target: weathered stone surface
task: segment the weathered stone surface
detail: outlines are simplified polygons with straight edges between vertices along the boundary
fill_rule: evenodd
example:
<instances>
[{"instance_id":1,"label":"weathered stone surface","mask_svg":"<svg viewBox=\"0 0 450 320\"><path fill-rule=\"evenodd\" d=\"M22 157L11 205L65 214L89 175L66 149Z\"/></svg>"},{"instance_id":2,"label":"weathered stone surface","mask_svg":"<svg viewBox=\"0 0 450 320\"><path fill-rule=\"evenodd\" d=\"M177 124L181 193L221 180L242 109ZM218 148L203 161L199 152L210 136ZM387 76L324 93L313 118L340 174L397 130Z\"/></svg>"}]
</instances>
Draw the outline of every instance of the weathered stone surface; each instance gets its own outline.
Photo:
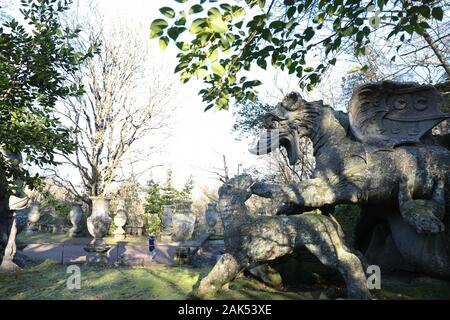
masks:
<instances>
[{"instance_id":1,"label":"weathered stone surface","mask_svg":"<svg viewBox=\"0 0 450 320\"><path fill-rule=\"evenodd\" d=\"M116 240L124 240L126 237L126 233L124 229L122 228L126 225L127 221L127 215L125 210L122 206L121 208L119 208L114 218L114 224L118 227L114 231L114 235Z\"/></svg>"},{"instance_id":2,"label":"weathered stone surface","mask_svg":"<svg viewBox=\"0 0 450 320\"><path fill-rule=\"evenodd\" d=\"M106 253L111 247L104 242L103 237L107 235L112 220L109 216L109 199L102 197L91 197L92 203L92 213L90 217L88 217L87 222L88 231L94 238L89 245L84 248L88 253L87 258L87 262L91 264L103 264L107 262L107 258Z\"/></svg>"},{"instance_id":3,"label":"weathered stone surface","mask_svg":"<svg viewBox=\"0 0 450 320\"><path fill-rule=\"evenodd\" d=\"M255 264L261 264L292 253L297 247L305 247L318 258L323 264L339 270L346 282L349 297L360 299L367 299L371 297L367 288L365 275L360 260L348 247L343 241L342 232L336 221L331 218L317 214L311 214L295 215L287 217L275 216L253 216L248 213L245 202L252 194L250 188L253 183L252 178L248 175L241 175L226 182L219 190L219 211L225 230L225 240L226 252L220 259L209 274L201 281L197 294L203 297L208 297L216 293L224 285L234 279L238 273L247 268L256 268ZM260 267L254 272L260 274L266 282L279 282L271 267Z\"/></svg>"},{"instance_id":4,"label":"weathered stone surface","mask_svg":"<svg viewBox=\"0 0 450 320\"><path fill-rule=\"evenodd\" d=\"M179 241L183 241L191 239L194 231L196 216L193 214L174 213L172 217L172 229L173 231L172 236L174 240Z\"/></svg>"},{"instance_id":5,"label":"weathered stone surface","mask_svg":"<svg viewBox=\"0 0 450 320\"><path fill-rule=\"evenodd\" d=\"M205 212L205 220L208 226L208 232L212 234L215 234L216 232L215 227L217 223L218 217L218 215L216 205L215 203L208 203L207 208Z\"/></svg>"},{"instance_id":6,"label":"weathered stone surface","mask_svg":"<svg viewBox=\"0 0 450 320\"><path fill-rule=\"evenodd\" d=\"M266 129L279 132L279 146L286 148L292 165L298 160L298 140L303 136L311 139L316 160L316 168L312 179L305 180L295 185L273 185L262 182L255 183L251 188L254 194L275 199L282 205L289 205L290 211L300 213L311 209L340 204L356 204L361 206L361 218L357 227L356 247L366 250L377 224L388 223L392 241L406 264L430 275L450 279L450 218L448 214L450 206L449 187L450 151L435 140L431 134L432 127L449 117L441 112L442 100L438 91L431 87L410 83L381 82L362 86L356 89L351 101L348 114L334 110L321 101L307 102L297 93L290 93L266 118ZM269 145L268 152L272 149L269 142L265 141L258 146Z\"/></svg>"},{"instance_id":7,"label":"weathered stone surface","mask_svg":"<svg viewBox=\"0 0 450 320\"><path fill-rule=\"evenodd\" d=\"M20 268L17 262L16 255L17 250L16 245L16 235L24 228L22 223L26 220L19 217L16 220L16 211L25 209L29 206L30 200L27 195L23 192L23 182L18 179L14 181L17 188L15 193L8 195L6 191L6 184L11 182L6 180L11 177L0 177L0 272L13 272L19 270ZM0 157L3 157L3 161L9 162L13 162L20 167L22 166L22 157L20 152L11 152L0 147Z\"/></svg>"},{"instance_id":8,"label":"weathered stone surface","mask_svg":"<svg viewBox=\"0 0 450 320\"><path fill-rule=\"evenodd\" d=\"M164 205L163 208L163 214L162 221L163 229L161 232L161 240L165 242L169 242L172 241L172 231L173 233L172 226L173 210L173 206L169 205Z\"/></svg>"},{"instance_id":9,"label":"weathered stone surface","mask_svg":"<svg viewBox=\"0 0 450 320\"><path fill-rule=\"evenodd\" d=\"M75 237L79 235L81 230L81 228L80 224L83 216L82 205L81 203L73 203L71 209L69 213L69 219L73 226L70 229L68 233L70 237Z\"/></svg>"}]
</instances>

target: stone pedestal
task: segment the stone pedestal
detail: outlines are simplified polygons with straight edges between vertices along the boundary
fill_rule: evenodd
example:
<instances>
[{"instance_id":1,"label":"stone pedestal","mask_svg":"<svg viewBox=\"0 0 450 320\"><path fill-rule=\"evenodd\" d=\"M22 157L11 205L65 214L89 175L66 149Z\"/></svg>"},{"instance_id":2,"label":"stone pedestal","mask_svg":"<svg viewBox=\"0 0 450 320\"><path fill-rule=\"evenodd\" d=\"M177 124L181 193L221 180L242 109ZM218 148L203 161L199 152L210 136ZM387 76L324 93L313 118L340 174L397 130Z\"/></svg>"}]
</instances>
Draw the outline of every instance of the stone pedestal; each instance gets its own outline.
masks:
<instances>
[{"instance_id":1,"label":"stone pedestal","mask_svg":"<svg viewBox=\"0 0 450 320\"><path fill-rule=\"evenodd\" d=\"M111 246L105 244L102 239L101 243L95 244L91 243L83 249L87 252L86 261L87 264L96 265L104 265L108 264L109 259L107 253L111 248Z\"/></svg>"},{"instance_id":2,"label":"stone pedestal","mask_svg":"<svg viewBox=\"0 0 450 320\"><path fill-rule=\"evenodd\" d=\"M87 220L88 231L94 238L89 245L87 245L84 249L87 253L87 263L94 264L106 264L108 261L107 251L112 247L103 242L103 237L107 235L109 227L112 221L112 220L109 216L109 199L102 197L91 197L92 203L92 214Z\"/></svg>"},{"instance_id":3,"label":"stone pedestal","mask_svg":"<svg viewBox=\"0 0 450 320\"><path fill-rule=\"evenodd\" d=\"M118 240L124 240L126 237L126 233L124 229L122 228L126 225L127 221L127 216L126 212L123 207L120 207L117 212L114 218L114 222L117 227L117 228L114 232L115 239Z\"/></svg>"},{"instance_id":4,"label":"stone pedestal","mask_svg":"<svg viewBox=\"0 0 450 320\"><path fill-rule=\"evenodd\" d=\"M16 254L16 245L15 240L17 233L17 229L14 211L9 210L7 211L1 212L0 221L1 248L0 265L0 272L14 272L21 269L13 260Z\"/></svg>"},{"instance_id":5,"label":"stone pedestal","mask_svg":"<svg viewBox=\"0 0 450 320\"><path fill-rule=\"evenodd\" d=\"M71 209L69 213L69 219L73 225L71 229L70 229L68 233L69 237L76 237L80 235L80 224L82 220L83 214L82 207L82 203L73 203Z\"/></svg>"}]
</instances>

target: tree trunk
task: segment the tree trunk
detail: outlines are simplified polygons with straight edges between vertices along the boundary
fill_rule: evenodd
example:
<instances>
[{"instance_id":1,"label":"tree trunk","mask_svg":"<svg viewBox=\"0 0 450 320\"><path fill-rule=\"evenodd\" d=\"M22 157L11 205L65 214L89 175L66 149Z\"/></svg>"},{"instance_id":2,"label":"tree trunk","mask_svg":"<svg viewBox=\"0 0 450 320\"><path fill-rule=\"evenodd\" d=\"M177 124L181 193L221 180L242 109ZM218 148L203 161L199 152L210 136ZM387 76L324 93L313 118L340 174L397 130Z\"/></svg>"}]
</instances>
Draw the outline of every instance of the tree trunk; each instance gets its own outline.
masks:
<instances>
[{"instance_id":1,"label":"tree trunk","mask_svg":"<svg viewBox=\"0 0 450 320\"><path fill-rule=\"evenodd\" d=\"M434 42L429 33L425 31L422 35L425 40L431 48L442 65L447 75L447 78L450 79L450 65L444 54L437 44Z\"/></svg>"}]
</instances>

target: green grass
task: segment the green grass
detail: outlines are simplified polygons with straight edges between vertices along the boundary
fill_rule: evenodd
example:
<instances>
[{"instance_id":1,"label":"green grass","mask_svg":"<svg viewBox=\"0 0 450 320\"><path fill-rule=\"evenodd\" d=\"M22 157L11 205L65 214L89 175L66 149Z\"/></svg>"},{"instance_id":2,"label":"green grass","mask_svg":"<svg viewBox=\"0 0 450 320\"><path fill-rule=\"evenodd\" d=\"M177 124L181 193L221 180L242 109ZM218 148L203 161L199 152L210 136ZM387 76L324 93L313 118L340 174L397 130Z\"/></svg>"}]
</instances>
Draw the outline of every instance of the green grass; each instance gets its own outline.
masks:
<instances>
[{"instance_id":1,"label":"green grass","mask_svg":"<svg viewBox=\"0 0 450 320\"><path fill-rule=\"evenodd\" d=\"M92 237L83 237L71 238L66 234L37 233L29 234L23 232L17 236L17 241L26 244L44 244L54 243L77 244L87 244L92 241ZM134 236L128 236L124 241L131 244L142 245L147 245L147 238L143 236L142 237ZM104 241L109 244L116 244L117 241L114 238L114 236L109 236L104 238Z\"/></svg>"},{"instance_id":2,"label":"green grass","mask_svg":"<svg viewBox=\"0 0 450 320\"><path fill-rule=\"evenodd\" d=\"M416 285L386 285L383 289L379 290L374 290L373 292L376 297L381 300L410 300L415 299L426 300L430 299L437 300L437 299L444 300L450 300L450 284L435 285L427 284L418 284Z\"/></svg>"},{"instance_id":3,"label":"green grass","mask_svg":"<svg viewBox=\"0 0 450 320\"><path fill-rule=\"evenodd\" d=\"M171 267L164 265L155 265L143 267L117 268L106 269L89 267L81 265L81 290L69 290L66 285L67 278L66 267L50 260L40 261L35 260L25 269L13 274L0 274L0 300L25 300L34 299L55 300L59 299L82 300L123 299L143 300L164 299L173 300L188 299L191 291L198 283L199 279L209 272L209 268L196 269L185 267ZM216 299L257 300L266 299L270 300L287 299L299 300L304 299L316 299L345 298L345 289L333 287L309 288L305 287L304 291L288 292L277 291L251 278L240 277L234 281L216 297ZM450 285L437 285L421 284L419 285L387 285L381 290L373 290L373 295L378 299L450 299Z\"/></svg>"},{"instance_id":4,"label":"green grass","mask_svg":"<svg viewBox=\"0 0 450 320\"><path fill-rule=\"evenodd\" d=\"M171 300L188 299L190 293L199 280L199 276L207 273L210 269L196 269L184 267L171 267L163 265L154 265L150 267L139 267L104 269L81 266L81 290L67 290L66 281L69 276L66 272L66 267L49 260L39 262L34 261L32 266L13 274L0 274L0 299L24 300L35 299L53 300L58 299L92 300L113 299L132 299L139 300L166 299ZM310 296L300 293L279 292L251 279L237 279L228 288L215 298L220 299L304 299Z\"/></svg>"}]
</instances>

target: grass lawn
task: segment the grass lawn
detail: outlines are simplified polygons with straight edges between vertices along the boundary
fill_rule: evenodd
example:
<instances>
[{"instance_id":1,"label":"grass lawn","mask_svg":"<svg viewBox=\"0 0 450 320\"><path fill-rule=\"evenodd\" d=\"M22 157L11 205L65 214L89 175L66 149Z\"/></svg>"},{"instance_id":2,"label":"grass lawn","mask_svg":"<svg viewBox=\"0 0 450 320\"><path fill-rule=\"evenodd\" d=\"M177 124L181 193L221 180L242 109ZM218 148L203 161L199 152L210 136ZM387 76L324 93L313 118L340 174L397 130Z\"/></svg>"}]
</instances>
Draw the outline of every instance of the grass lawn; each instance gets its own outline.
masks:
<instances>
[{"instance_id":1,"label":"grass lawn","mask_svg":"<svg viewBox=\"0 0 450 320\"><path fill-rule=\"evenodd\" d=\"M27 232L23 232L17 236L17 241L26 244L43 244L54 243L77 244L87 244L92 241L92 237L83 237L71 238L66 234L39 233L38 232L30 234L25 233ZM127 236L125 240L128 244L147 245L147 237L141 236L143 237L133 236ZM116 244L117 241L115 240L114 236L110 236L103 238L106 243L111 244Z\"/></svg>"},{"instance_id":2,"label":"grass lawn","mask_svg":"<svg viewBox=\"0 0 450 320\"><path fill-rule=\"evenodd\" d=\"M198 269L183 267L171 267L163 265L140 267L103 269L81 266L81 290L69 290L66 286L66 281L69 275L66 271L66 267L50 260L44 261L34 261L24 270L14 274L0 274L0 299L134 299L138 300L155 299L187 299L193 287L209 270L208 268ZM239 278L232 282L229 287L215 298L220 299L312 299L345 298L345 290L341 288L319 288L296 292L281 292L266 286L258 281L248 278ZM380 299L450 299L450 285L394 285L386 286L381 290L373 291L374 296Z\"/></svg>"}]
</instances>

